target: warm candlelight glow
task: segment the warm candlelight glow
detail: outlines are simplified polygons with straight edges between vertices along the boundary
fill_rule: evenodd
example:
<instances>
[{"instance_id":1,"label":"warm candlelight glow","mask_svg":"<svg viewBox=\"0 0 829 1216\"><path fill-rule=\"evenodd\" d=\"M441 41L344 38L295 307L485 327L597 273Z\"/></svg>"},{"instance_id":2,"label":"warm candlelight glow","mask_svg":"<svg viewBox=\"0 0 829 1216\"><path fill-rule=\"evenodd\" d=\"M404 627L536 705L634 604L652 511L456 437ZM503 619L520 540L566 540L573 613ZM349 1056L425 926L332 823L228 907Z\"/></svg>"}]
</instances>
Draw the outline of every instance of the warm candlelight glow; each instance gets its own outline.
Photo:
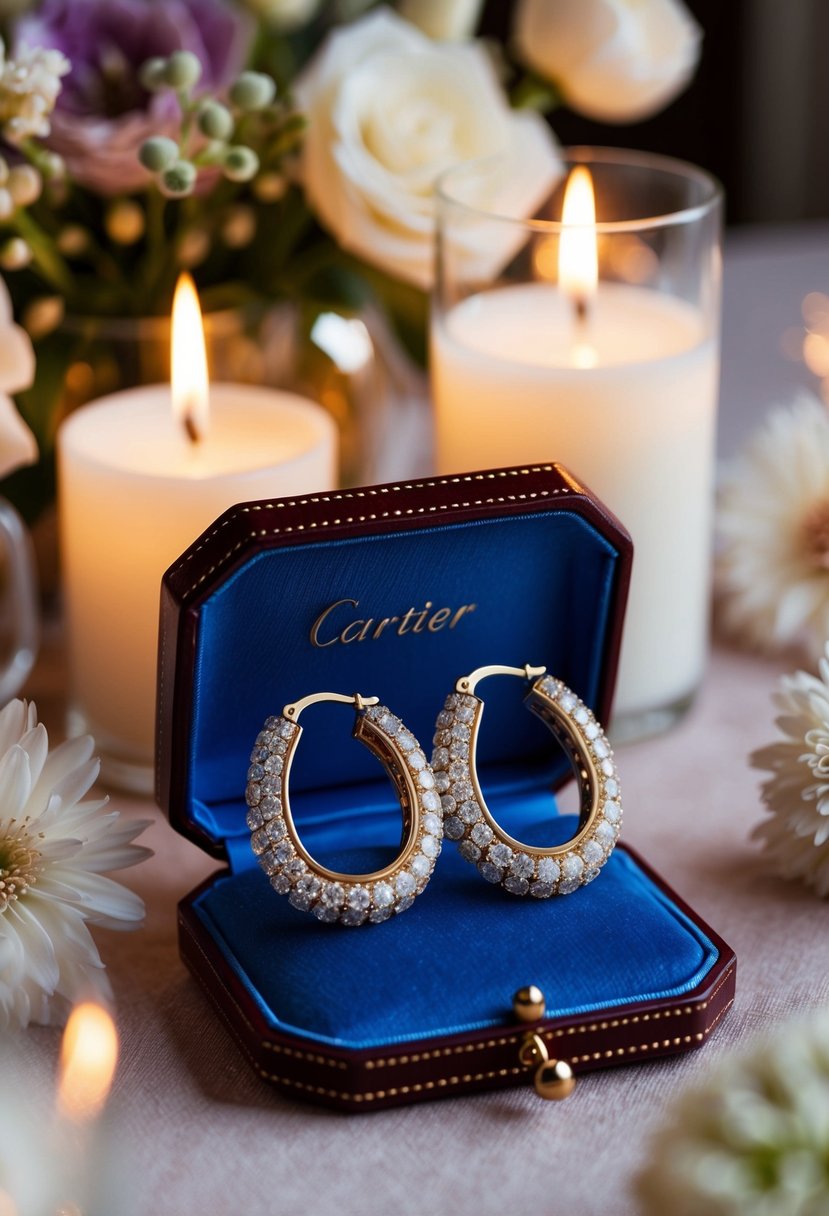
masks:
<instances>
[{"instance_id":1,"label":"warm candlelight glow","mask_svg":"<svg viewBox=\"0 0 829 1216\"><path fill-rule=\"evenodd\" d=\"M179 277L174 296L172 319L171 375L173 408L177 418L181 421L190 439L195 442L205 436L209 421L208 391L209 387L206 351L202 318L197 293L191 275L184 273Z\"/></svg>"},{"instance_id":2,"label":"warm candlelight glow","mask_svg":"<svg viewBox=\"0 0 829 1216\"><path fill-rule=\"evenodd\" d=\"M88 1123L100 1113L110 1090L118 1056L117 1034L111 1017L102 1007L93 1003L85 1003L76 1007L69 1018L62 1042L57 1101L58 1110L66 1118L75 1123Z\"/></svg>"},{"instance_id":3,"label":"warm candlelight glow","mask_svg":"<svg viewBox=\"0 0 829 1216\"><path fill-rule=\"evenodd\" d=\"M584 316L589 301L596 289L598 278L598 267L595 201L592 180L589 172L584 166L577 166L571 172L566 185L562 211L562 229L559 243L558 264L559 285L572 301L580 316Z\"/></svg>"}]
</instances>

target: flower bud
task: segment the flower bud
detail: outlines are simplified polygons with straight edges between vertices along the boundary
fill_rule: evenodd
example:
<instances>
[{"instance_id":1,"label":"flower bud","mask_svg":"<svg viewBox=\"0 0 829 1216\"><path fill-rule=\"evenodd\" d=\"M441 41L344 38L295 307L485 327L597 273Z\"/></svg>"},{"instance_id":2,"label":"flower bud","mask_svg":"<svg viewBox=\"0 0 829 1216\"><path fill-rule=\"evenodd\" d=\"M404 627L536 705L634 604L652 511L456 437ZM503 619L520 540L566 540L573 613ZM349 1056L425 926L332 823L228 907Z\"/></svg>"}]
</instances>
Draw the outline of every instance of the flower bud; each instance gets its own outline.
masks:
<instances>
[{"instance_id":1,"label":"flower bud","mask_svg":"<svg viewBox=\"0 0 829 1216\"><path fill-rule=\"evenodd\" d=\"M271 77L263 73L248 71L241 74L231 87L229 93L231 101L243 111L254 111L264 109L272 102L276 94L276 85Z\"/></svg>"},{"instance_id":2,"label":"flower bud","mask_svg":"<svg viewBox=\"0 0 829 1216\"><path fill-rule=\"evenodd\" d=\"M112 241L119 245L128 246L133 244L143 236L145 229L145 221L144 212L141 206L133 200L121 200L113 205L106 214L105 225L107 233Z\"/></svg>"},{"instance_id":3,"label":"flower bud","mask_svg":"<svg viewBox=\"0 0 829 1216\"><path fill-rule=\"evenodd\" d=\"M175 141L167 137L161 136L149 137L141 146L138 154L140 162L145 168L154 173L161 173L179 159L179 148Z\"/></svg>"},{"instance_id":4,"label":"flower bud","mask_svg":"<svg viewBox=\"0 0 829 1216\"><path fill-rule=\"evenodd\" d=\"M26 307L22 317L22 324L32 339L38 340L54 330L63 320L65 311L64 300L59 296L47 296L32 300Z\"/></svg>"},{"instance_id":5,"label":"flower bud","mask_svg":"<svg viewBox=\"0 0 829 1216\"><path fill-rule=\"evenodd\" d=\"M274 203L280 201L288 190L288 182L284 175L276 172L260 173L255 182L253 188L256 197L261 201L267 203Z\"/></svg>"},{"instance_id":6,"label":"flower bud","mask_svg":"<svg viewBox=\"0 0 829 1216\"><path fill-rule=\"evenodd\" d=\"M74 258L82 256L87 250L89 243L89 232L79 224L71 224L63 228L59 233L56 239L57 248L65 257Z\"/></svg>"},{"instance_id":7,"label":"flower bud","mask_svg":"<svg viewBox=\"0 0 829 1216\"><path fill-rule=\"evenodd\" d=\"M16 236L4 244L0 249L0 268L10 271L19 270L28 266L32 259L32 252L26 241Z\"/></svg>"},{"instance_id":8,"label":"flower bud","mask_svg":"<svg viewBox=\"0 0 829 1216\"><path fill-rule=\"evenodd\" d=\"M198 82L202 73L202 64L194 52L183 50L174 51L167 61L164 72L164 80L167 85L179 91L191 88Z\"/></svg>"},{"instance_id":9,"label":"flower bud","mask_svg":"<svg viewBox=\"0 0 829 1216\"><path fill-rule=\"evenodd\" d=\"M229 138L233 131L234 123L233 117L228 109L217 101L209 100L204 103L199 112L197 121L200 131L211 140L223 141Z\"/></svg>"},{"instance_id":10,"label":"flower bud","mask_svg":"<svg viewBox=\"0 0 829 1216\"><path fill-rule=\"evenodd\" d=\"M256 232L256 214L250 206L239 205L231 209L221 229L221 236L224 243L230 248L238 249L247 246L254 239Z\"/></svg>"},{"instance_id":11,"label":"flower bud","mask_svg":"<svg viewBox=\"0 0 829 1216\"><path fill-rule=\"evenodd\" d=\"M259 168L259 158L253 150L243 145L237 145L228 149L223 159L222 167L225 177L232 181L239 182L245 182L251 180L256 174Z\"/></svg>"},{"instance_id":12,"label":"flower bud","mask_svg":"<svg viewBox=\"0 0 829 1216\"><path fill-rule=\"evenodd\" d=\"M185 268L193 268L204 260L210 251L210 238L208 232L198 226L186 231L179 243L177 250L177 260L179 265Z\"/></svg>"},{"instance_id":13,"label":"flower bud","mask_svg":"<svg viewBox=\"0 0 829 1216\"><path fill-rule=\"evenodd\" d=\"M32 165L25 164L15 166L10 170L7 181L7 189L16 207L26 207L35 202L41 195L43 183L40 173Z\"/></svg>"},{"instance_id":14,"label":"flower bud","mask_svg":"<svg viewBox=\"0 0 829 1216\"><path fill-rule=\"evenodd\" d=\"M63 157L54 152L44 152L40 158L39 163L43 176L51 182L55 182L64 179L66 172L66 165Z\"/></svg>"},{"instance_id":15,"label":"flower bud","mask_svg":"<svg viewBox=\"0 0 829 1216\"><path fill-rule=\"evenodd\" d=\"M0 190L0 221L8 220L13 214L15 209L14 201L10 192L7 188L3 187Z\"/></svg>"},{"instance_id":16,"label":"flower bud","mask_svg":"<svg viewBox=\"0 0 829 1216\"><path fill-rule=\"evenodd\" d=\"M166 87L166 79L167 59L160 57L152 57L144 62L138 72L140 84L149 92L156 92Z\"/></svg>"},{"instance_id":17,"label":"flower bud","mask_svg":"<svg viewBox=\"0 0 829 1216\"><path fill-rule=\"evenodd\" d=\"M173 198L186 196L191 194L196 181L197 171L194 165L187 161L178 160L162 172L160 179L160 188L165 195Z\"/></svg>"}]
</instances>

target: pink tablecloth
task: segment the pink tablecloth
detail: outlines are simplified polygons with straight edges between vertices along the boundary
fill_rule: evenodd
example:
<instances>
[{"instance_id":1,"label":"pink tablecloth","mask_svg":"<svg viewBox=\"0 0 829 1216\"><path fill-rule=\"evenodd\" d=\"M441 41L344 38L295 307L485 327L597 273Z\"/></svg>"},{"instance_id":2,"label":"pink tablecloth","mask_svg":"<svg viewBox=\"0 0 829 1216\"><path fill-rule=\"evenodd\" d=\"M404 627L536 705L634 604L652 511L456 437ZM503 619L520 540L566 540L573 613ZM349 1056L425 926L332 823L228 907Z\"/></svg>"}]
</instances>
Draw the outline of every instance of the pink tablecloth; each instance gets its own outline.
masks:
<instances>
[{"instance_id":1,"label":"pink tablecloth","mask_svg":"<svg viewBox=\"0 0 829 1216\"><path fill-rule=\"evenodd\" d=\"M770 877L747 833L761 816L756 775L745 764L748 751L772 737L770 694L782 665L719 649L697 705L679 728L660 739L627 747L618 753L625 794L625 834L736 950L739 959L737 999L731 1012L702 1050L687 1057L618 1069L584 1077L572 1099L560 1105L543 1103L527 1088L370 1115L344 1116L294 1103L274 1094L253 1073L177 958L175 902L216 866L144 803L116 796L113 805L130 815L155 817L146 841L157 851L153 860L125 876L147 901L147 925L140 933L99 935L116 991L123 1052L112 1106L142 1187L139 1211L148 1216L231 1216L302 1216L418 1216L430 1212L500 1216L505 1211L613 1216L636 1212L629 1183L672 1096L752 1033L801 1009L829 1002L829 907L804 889ZM50 1085L58 1032L36 1028L21 1038L20 1053L40 1089ZM61 679L56 664L47 660L34 683L45 717L59 720Z\"/></svg>"}]
</instances>

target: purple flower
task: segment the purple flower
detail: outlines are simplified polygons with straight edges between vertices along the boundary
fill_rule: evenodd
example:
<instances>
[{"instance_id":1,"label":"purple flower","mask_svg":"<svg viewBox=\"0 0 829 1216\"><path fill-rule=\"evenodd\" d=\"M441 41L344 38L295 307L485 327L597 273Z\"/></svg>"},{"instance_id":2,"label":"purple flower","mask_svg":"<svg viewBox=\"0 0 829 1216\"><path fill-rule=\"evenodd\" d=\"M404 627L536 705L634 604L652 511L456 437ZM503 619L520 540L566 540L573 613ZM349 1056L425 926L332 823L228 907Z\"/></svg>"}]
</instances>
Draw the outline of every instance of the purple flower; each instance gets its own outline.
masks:
<instances>
[{"instance_id":1,"label":"purple flower","mask_svg":"<svg viewBox=\"0 0 829 1216\"><path fill-rule=\"evenodd\" d=\"M150 94L139 84L140 65L153 56L165 57L180 48L194 52L204 69L199 88L221 93L239 73L247 60L253 29L250 19L223 0L46 0L34 12L23 15L15 25L14 48L41 46L61 50L72 64L53 114L47 145L64 158L75 182L106 196L146 187L148 175L138 161L138 150L145 139L154 134L176 134L179 114L176 100L170 92Z\"/></svg>"}]
</instances>

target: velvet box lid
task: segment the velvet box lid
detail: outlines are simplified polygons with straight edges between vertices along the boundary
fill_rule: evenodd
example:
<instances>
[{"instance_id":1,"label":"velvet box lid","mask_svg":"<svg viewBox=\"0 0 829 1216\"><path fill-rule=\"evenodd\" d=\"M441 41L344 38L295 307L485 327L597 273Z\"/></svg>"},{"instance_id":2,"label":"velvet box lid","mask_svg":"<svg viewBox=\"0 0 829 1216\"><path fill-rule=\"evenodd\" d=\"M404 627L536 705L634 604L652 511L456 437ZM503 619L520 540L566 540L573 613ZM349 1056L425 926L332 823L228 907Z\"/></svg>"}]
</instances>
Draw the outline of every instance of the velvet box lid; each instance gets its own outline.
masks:
<instances>
[{"instance_id":1,"label":"velvet box lid","mask_svg":"<svg viewBox=\"0 0 829 1216\"><path fill-rule=\"evenodd\" d=\"M430 750L435 717L457 677L484 663L545 664L606 721L610 708L631 562L631 540L603 506L558 465L543 465L241 505L226 512L166 573L162 589L159 669L157 794L173 825L227 865L180 906L181 952L259 1072L285 1089L336 1105L362 1109L522 1080L526 1071L516 1058L522 1037L510 1008L514 989L533 982L548 994L543 1033L551 1043L564 1036L575 1069L698 1045L731 1002L734 955L638 858L620 845L595 882L570 896L545 900L519 899L485 883L447 840L429 887L411 910L385 924L353 930L319 923L274 893L251 852L244 794L248 756L263 720L288 702L321 689L380 696ZM401 815L384 771L350 736L352 718L341 706L315 706L291 772L296 823L311 854L333 869L367 873L395 856ZM574 834L575 817L558 811L552 792L570 772L544 727L523 709L520 681L492 681L487 686L478 771L491 808L509 833L532 844L556 843ZM642 1042L641 1024L671 1017L671 1036Z\"/></svg>"}]
</instances>

